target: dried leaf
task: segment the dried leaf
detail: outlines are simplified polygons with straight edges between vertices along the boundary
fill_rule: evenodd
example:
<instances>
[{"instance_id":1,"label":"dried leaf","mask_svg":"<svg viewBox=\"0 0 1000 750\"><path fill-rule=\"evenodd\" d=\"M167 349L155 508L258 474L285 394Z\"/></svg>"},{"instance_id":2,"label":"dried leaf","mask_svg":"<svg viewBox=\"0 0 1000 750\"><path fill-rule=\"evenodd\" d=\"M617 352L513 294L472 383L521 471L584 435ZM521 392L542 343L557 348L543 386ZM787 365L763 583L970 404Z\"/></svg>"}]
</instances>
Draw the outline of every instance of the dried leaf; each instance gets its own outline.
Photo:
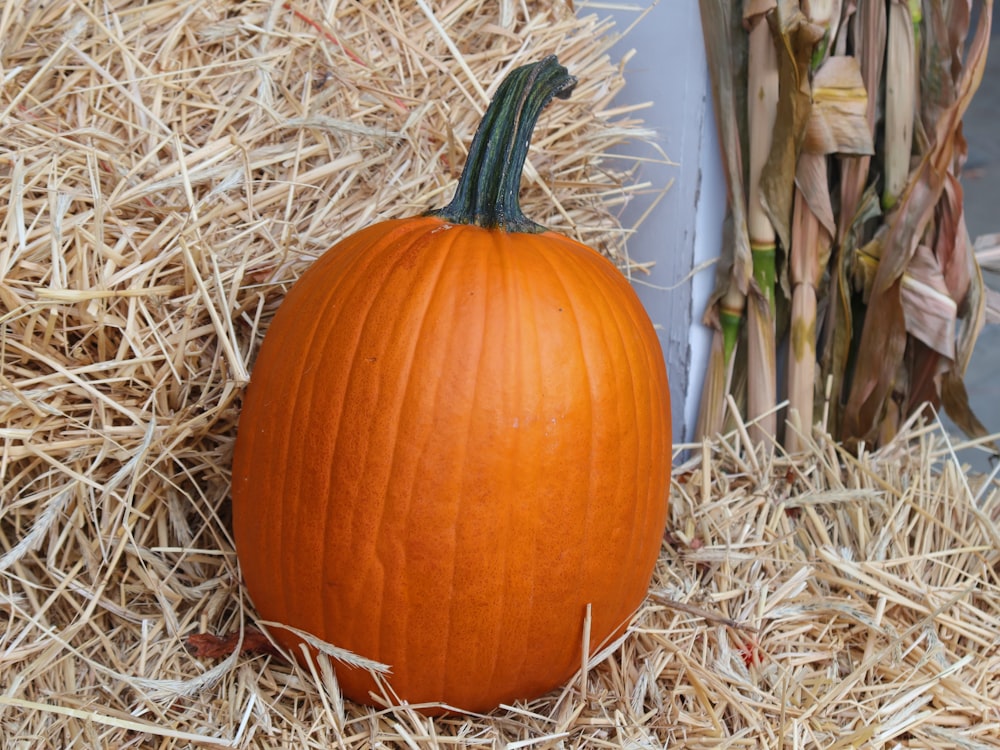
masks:
<instances>
[{"instance_id":1,"label":"dried leaf","mask_svg":"<svg viewBox=\"0 0 1000 750\"><path fill-rule=\"evenodd\" d=\"M860 297L860 301L865 305L870 305L879 266L879 261L883 253L884 245L888 233L884 227L876 232L875 236L861 247L856 249L850 267L853 284Z\"/></svg>"},{"instance_id":2,"label":"dried leaf","mask_svg":"<svg viewBox=\"0 0 1000 750\"><path fill-rule=\"evenodd\" d=\"M813 153L802 153L797 164L796 181L796 186L811 211L829 235L834 236L836 229L829 187L827 160L821 156ZM828 254L822 254L820 265L815 272L821 272L828 258ZM792 246L794 252L795 242Z\"/></svg>"},{"instance_id":3,"label":"dried leaf","mask_svg":"<svg viewBox=\"0 0 1000 750\"><path fill-rule=\"evenodd\" d=\"M891 390L906 347L906 326L901 300L901 282L898 277L889 288L875 287L866 311L862 335L858 346L849 398L845 407L842 431L844 440L861 439L871 442L882 410ZM879 273L885 261L879 263ZM875 282L877 286L878 272Z\"/></svg>"},{"instance_id":4,"label":"dried leaf","mask_svg":"<svg viewBox=\"0 0 1000 750\"><path fill-rule=\"evenodd\" d=\"M866 120L869 132L874 139L875 127L875 116L881 82L886 38L886 9L882 2L862 2L859 12L853 14L850 28L855 54L858 59L864 88L868 94L866 110ZM838 240L842 242L848 227L852 225L868 181L870 157L842 157L840 228Z\"/></svg>"},{"instance_id":5,"label":"dried leaf","mask_svg":"<svg viewBox=\"0 0 1000 750\"><path fill-rule=\"evenodd\" d=\"M955 336L958 313L957 305L950 295L943 273L934 254L928 246L919 245L901 282L901 300L905 318L907 332L924 342L929 347L952 361L955 356Z\"/></svg>"},{"instance_id":6,"label":"dried leaf","mask_svg":"<svg viewBox=\"0 0 1000 750\"><path fill-rule=\"evenodd\" d=\"M791 241L791 225L796 164L811 106L810 65L816 43L823 37L823 29L809 21L795 0L779 0L776 12L768 16L774 38L778 40L779 79L781 92L771 151L761 177L762 201L782 246L788 248Z\"/></svg>"},{"instance_id":7,"label":"dried leaf","mask_svg":"<svg viewBox=\"0 0 1000 750\"><path fill-rule=\"evenodd\" d=\"M971 264L970 284L962 307L956 346L955 368L958 374L964 376L971 361L975 346L982 329L986 322L988 290L984 282L982 271L973 256Z\"/></svg>"},{"instance_id":8,"label":"dried leaf","mask_svg":"<svg viewBox=\"0 0 1000 750\"><path fill-rule=\"evenodd\" d=\"M856 205L858 211L840 228L842 239L834 245L834 253L830 266L831 282L827 296L826 316L823 322L823 351L821 359L821 370L824 382L829 379L833 398L830 405L829 430L841 435L842 407L841 394L845 394L846 384L850 382L849 364L855 336L855 304L852 281L859 251L856 247L861 240L864 227L881 214L881 206L875 187L870 185Z\"/></svg>"},{"instance_id":9,"label":"dried leaf","mask_svg":"<svg viewBox=\"0 0 1000 750\"><path fill-rule=\"evenodd\" d=\"M723 432L723 428L726 410L726 399L734 358L725 356L724 335L721 328L713 331L708 365L706 370L695 433L695 440L714 439Z\"/></svg>"},{"instance_id":10,"label":"dried leaf","mask_svg":"<svg viewBox=\"0 0 1000 750\"><path fill-rule=\"evenodd\" d=\"M974 243L974 257L979 267L987 271L1000 274L1000 233L982 235L977 237Z\"/></svg>"},{"instance_id":11,"label":"dried leaf","mask_svg":"<svg viewBox=\"0 0 1000 750\"><path fill-rule=\"evenodd\" d=\"M883 274L884 285L901 275L916 244L926 227L948 179L949 168L953 166L957 138L961 131L961 121L972 98L981 81L985 65L991 19L992 3L984 5L975 39L968 52L967 66L961 75L956 99L943 113L936 125L933 142L929 151L921 160L912 177L904 199L908 204L892 223L894 240L903 251L891 256Z\"/></svg>"},{"instance_id":12,"label":"dried leaf","mask_svg":"<svg viewBox=\"0 0 1000 750\"><path fill-rule=\"evenodd\" d=\"M219 636L209 633L198 633L188 636L186 640L186 646L189 652L196 657L206 659L220 659L230 656L238 647L241 654L260 654L283 658L280 652L261 631L253 627L247 627L243 632L233 631L223 636Z\"/></svg>"},{"instance_id":13,"label":"dried leaf","mask_svg":"<svg viewBox=\"0 0 1000 750\"><path fill-rule=\"evenodd\" d=\"M941 200L938 205L935 220L936 229L934 251L940 265L949 294L955 302L961 305L965 299L972 281L973 269L975 258L964 220L963 203L963 191L959 179L949 172L946 180Z\"/></svg>"},{"instance_id":14,"label":"dried leaf","mask_svg":"<svg viewBox=\"0 0 1000 750\"><path fill-rule=\"evenodd\" d=\"M992 2L983 7L976 35L968 51L967 64L959 79L958 94L953 104L946 109L936 127L933 144L914 171L899 204L890 217L889 231L879 263L858 349L859 356L844 416L845 436L864 438L872 436L882 405L888 396L905 348L905 325L901 297L901 279L932 217L945 185L955 152L955 139L960 130L961 119L983 75L991 16Z\"/></svg>"},{"instance_id":15,"label":"dried leaf","mask_svg":"<svg viewBox=\"0 0 1000 750\"><path fill-rule=\"evenodd\" d=\"M873 135L867 119L868 100L857 57L835 56L828 59L816 73L812 85L813 104L807 122L803 150L815 154L833 154L870 155L874 153Z\"/></svg>"},{"instance_id":16,"label":"dried leaf","mask_svg":"<svg viewBox=\"0 0 1000 750\"><path fill-rule=\"evenodd\" d=\"M1000 292L990 287L986 287L986 322L992 324L996 324L1000 323Z\"/></svg>"},{"instance_id":17,"label":"dried leaf","mask_svg":"<svg viewBox=\"0 0 1000 750\"><path fill-rule=\"evenodd\" d=\"M812 57L812 66L814 70L820 67L830 54L832 43L836 39L842 18L842 0L811 0L803 4L805 13L811 22L819 26L823 31L823 37L817 44Z\"/></svg>"},{"instance_id":18,"label":"dried leaf","mask_svg":"<svg viewBox=\"0 0 1000 750\"><path fill-rule=\"evenodd\" d=\"M940 388L940 379L944 372L952 368L954 364L951 359L943 356L916 338L910 338L902 370L906 373L906 393L899 392L900 400L903 404L902 417L928 404L938 409L941 405Z\"/></svg>"},{"instance_id":19,"label":"dried leaf","mask_svg":"<svg viewBox=\"0 0 1000 750\"><path fill-rule=\"evenodd\" d=\"M957 92L957 81L962 68L961 57L970 21L969 3L961 2L944 3L938 2L929 2L922 5L923 16L921 30L921 63L920 67L921 83L920 113L924 128L928 132L932 132L943 111L954 102Z\"/></svg>"}]
</instances>

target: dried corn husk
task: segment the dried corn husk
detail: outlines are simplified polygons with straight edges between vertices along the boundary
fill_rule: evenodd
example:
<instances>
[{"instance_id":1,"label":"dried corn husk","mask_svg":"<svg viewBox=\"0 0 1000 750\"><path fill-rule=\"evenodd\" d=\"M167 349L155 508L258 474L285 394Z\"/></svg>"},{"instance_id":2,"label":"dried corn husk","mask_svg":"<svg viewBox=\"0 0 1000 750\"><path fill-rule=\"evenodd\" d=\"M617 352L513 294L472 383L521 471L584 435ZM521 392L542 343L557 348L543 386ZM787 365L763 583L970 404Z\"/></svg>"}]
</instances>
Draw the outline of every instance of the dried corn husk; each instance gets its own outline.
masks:
<instances>
[{"instance_id":1,"label":"dried corn husk","mask_svg":"<svg viewBox=\"0 0 1000 750\"><path fill-rule=\"evenodd\" d=\"M748 7L767 16L778 48L779 94L771 151L759 177L760 202L778 240L775 294L775 349L788 351L788 376L775 398L787 398L785 447L794 452L811 424L826 418L834 433L853 446L889 441L911 414L928 406L943 407L967 435L983 439L987 431L969 408L962 378L994 295L986 289L964 224L960 172L967 151L960 130L962 116L982 77L992 18L993 0L985 0L973 31L968 4L894 0L885 4L754 0ZM767 358L751 360L764 334L751 293L765 286L758 279L746 301L743 334L748 350L728 379L737 406L755 418L761 395L753 388ZM750 70L716 55L710 58L714 81L749 80ZM706 391L705 400L718 404L722 397Z\"/></svg>"}]
</instances>

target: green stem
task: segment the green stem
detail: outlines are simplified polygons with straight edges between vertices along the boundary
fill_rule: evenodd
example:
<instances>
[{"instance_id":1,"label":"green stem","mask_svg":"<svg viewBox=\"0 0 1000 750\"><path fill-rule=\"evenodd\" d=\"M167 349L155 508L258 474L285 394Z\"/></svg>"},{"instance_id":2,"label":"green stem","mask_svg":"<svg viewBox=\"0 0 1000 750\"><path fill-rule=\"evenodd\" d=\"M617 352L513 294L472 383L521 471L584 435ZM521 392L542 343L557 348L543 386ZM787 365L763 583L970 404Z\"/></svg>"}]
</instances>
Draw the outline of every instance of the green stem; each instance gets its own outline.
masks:
<instances>
[{"instance_id":1,"label":"green stem","mask_svg":"<svg viewBox=\"0 0 1000 750\"><path fill-rule=\"evenodd\" d=\"M753 274L760 288L768 302L773 317L775 310L776 260L776 245L772 243L751 243L751 247L753 263Z\"/></svg>"},{"instance_id":2,"label":"green stem","mask_svg":"<svg viewBox=\"0 0 1000 750\"><path fill-rule=\"evenodd\" d=\"M567 98L577 82L553 55L537 62L513 70L500 85L477 130L453 199L446 207L428 213L454 223L473 224L484 228L515 232L538 233L546 229L528 219L521 211L518 196L521 176L534 127L541 112L553 97Z\"/></svg>"},{"instance_id":3,"label":"green stem","mask_svg":"<svg viewBox=\"0 0 1000 750\"><path fill-rule=\"evenodd\" d=\"M728 365L735 349L739 334L740 327L743 320L743 310L736 311L725 309L720 309L720 322L723 334L723 348L724 356L723 361Z\"/></svg>"}]
</instances>

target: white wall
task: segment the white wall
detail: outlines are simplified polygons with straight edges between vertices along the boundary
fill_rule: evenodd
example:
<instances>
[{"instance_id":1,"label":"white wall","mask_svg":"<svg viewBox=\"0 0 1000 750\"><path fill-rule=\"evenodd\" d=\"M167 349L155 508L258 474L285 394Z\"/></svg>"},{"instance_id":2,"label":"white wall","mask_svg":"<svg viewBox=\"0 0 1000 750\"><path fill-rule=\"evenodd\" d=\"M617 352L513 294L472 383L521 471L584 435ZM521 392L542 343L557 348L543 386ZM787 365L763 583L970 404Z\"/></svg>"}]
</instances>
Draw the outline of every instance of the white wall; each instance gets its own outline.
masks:
<instances>
[{"instance_id":1,"label":"white wall","mask_svg":"<svg viewBox=\"0 0 1000 750\"><path fill-rule=\"evenodd\" d=\"M617 58L629 50L636 51L626 66L626 86L619 98L622 104L653 101L654 107L639 113L646 124L658 132L660 144L675 166L650 164L639 177L661 187L673 180L673 185L630 242L629 255L638 261L656 260L652 275L635 277L636 287L660 333L671 384L675 441L689 440L694 429L710 334L700 323L714 279L714 265L692 276L693 268L718 256L725 205L725 189L721 169L698 6L696 0L640 0L628 8L608 9L608 5L577 2L578 12L611 13L620 32L632 27L615 48ZM647 207L635 204L626 210L626 226Z\"/></svg>"}]
</instances>

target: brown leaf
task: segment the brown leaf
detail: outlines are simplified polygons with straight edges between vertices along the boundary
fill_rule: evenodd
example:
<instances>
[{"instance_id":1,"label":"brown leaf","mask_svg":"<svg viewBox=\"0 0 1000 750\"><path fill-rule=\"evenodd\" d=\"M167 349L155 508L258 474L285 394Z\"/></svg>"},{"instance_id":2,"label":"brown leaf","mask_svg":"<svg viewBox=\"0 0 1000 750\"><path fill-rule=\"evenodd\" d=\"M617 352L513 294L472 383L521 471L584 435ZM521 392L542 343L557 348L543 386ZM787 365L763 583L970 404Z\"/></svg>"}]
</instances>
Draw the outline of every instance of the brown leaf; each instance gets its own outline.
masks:
<instances>
[{"instance_id":1,"label":"brown leaf","mask_svg":"<svg viewBox=\"0 0 1000 750\"><path fill-rule=\"evenodd\" d=\"M713 332L708 366L706 371L695 434L695 440L712 439L722 433L726 409L726 394L732 370L733 358L726 358L724 351L724 337L720 328Z\"/></svg>"},{"instance_id":2,"label":"brown leaf","mask_svg":"<svg viewBox=\"0 0 1000 750\"><path fill-rule=\"evenodd\" d=\"M833 236L836 231L835 222L829 187L827 160L820 155L811 153L802 153L798 162L796 176L796 187L801 193L809 208L829 235ZM825 266L827 256L824 257L820 266Z\"/></svg>"},{"instance_id":3,"label":"brown leaf","mask_svg":"<svg viewBox=\"0 0 1000 750\"><path fill-rule=\"evenodd\" d=\"M949 173L946 180L942 197L938 205L936 219L936 234L934 251L942 270L944 281L953 300L960 305L965 301L971 282L974 259L970 240L965 223L963 207L963 191L957 176Z\"/></svg>"},{"instance_id":4,"label":"brown leaf","mask_svg":"<svg viewBox=\"0 0 1000 750\"><path fill-rule=\"evenodd\" d=\"M855 249L854 256L850 265L851 275L854 287L860 294L862 302L866 305L870 303L872 294L887 233L884 228L880 228L872 239L859 248Z\"/></svg>"},{"instance_id":5,"label":"brown leaf","mask_svg":"<svg viewBox=\"0 0 1000 750\"><path fill-rule=\"evenodd\" d=\"M267 655L283 658L281 654L261 631L251 626L246 628L242 634L238 631L234 631L224 636L219 636L208 633L198 633L188 636L185 644L188 651L198 658L209 659L220 659L228 657L239 647L241 654L258 654Z\"/></svg>"},{"instance_id":6,"label":"brown leaf","mask_svg":"<svg viewBox=\"0 0 1000 750\"><path fill-rule=\"evenodd\" d=\"M844 414L844 436L871 439L882 405L889 394L895 374L902 361L906 337L901 295L901 279L933 214L944 188L955 151L955 134L960 132L960 122L972 96L982 79L993 3L983 5L977 33L968 52L967 65L960 76L956 101L943 113L937 125L931 149L921 160L890 220L889 232L879 264L861 335L858 362Z\"/></svg>"},{"instance_id":7,"label":"brown leaf","mask_svg":"<svg viewBox=\"0 0 1000 750\"><path fill-rule=\"evenodd\" d=\"M857 155L870 155L874 153L872 130L867 120L868 98L857 57L835 56L828 58L815 74L812 85L812 105L806 125L803 150L815 154L830 154L837 153Z\"/></svg>"},{"instance_id":8,"label":"brown leaf","mask_svg":"<svg viewBox=\"0 0 1000 750\"><path fill-rule=\"evenodd\" d=\"M844 411L842 432L844 439L861 439L872 442L880 415L891 390L906 347L907 335L901 299L901 281L897 278L889 288L873 292L865 317L863 330L858 349L849 397ZM881 271L884 260L878 265Z\"/></svg>"},{"instance_id":9,"label":"brown leaf","mask_svg":"<svg viewBox=\"0 0 1000 750\"><path fill-rule=\"evenodd\" d=\"M937 258L928 246L919 245L902 280L901 287L901 297L907 332L919 339L932 349L951 360L955 358L955 336L958 317L957 304L952 298Z\"/></svg>"},{"instance_id":10,"label":"brown leaf","mask_svg":"<svg viewBox=\"0 0 1000 750\"><path fill-rule=\"evenodd\" d=\"M761 176L762 201L783 247L790 247L790 241L796 165L811 105L810 65L816 43L823 37L823 28L808 21L796 0L779 0L776 12L768 16L774 38L778 40L779 79L781 92L771 150Z\"/></svg>"},{"instance_id":11,"label":"brown leaf","mask_svg":"<svg viewBox=\"0 0 1000 750\"><path fill-rule=\"evenodd\" d=\"M941 355L916 338L911 338L908 343L904 368L908 375L905 408L907 415L925 404L930 404L937 408L941 405L940 380L944 372L953 367L952 360Z\"/></svg>"},{"instance_id":12,"label":"brown leaf","mask_svg":"<svg viewBox=\"0 0 1000 750\"><path fill-rule=\"evenodd\" d=\"M870 134L874 137L876 109L881 82L887 33L886 6L880 2L863 2L859 11L852 16L851 30L856 55L859 59L863 85L868 95L866 109L866 120ZM858 207L866 188L870 164L870 156L846 157L842 159L840 230L838 240L842 241L844 234L858 211Z\"/></svg>"},{"instance_id":13,"label":"brown leaf","mask_svg":"<svg viewBox=\"0 0 1000 750\"><path fill-rule=\"evenodd\" d=\"M956 149L956 139L961 132L961 121L975 92L980 84L985 66L992 7L992 2L983 7L978 29L968 54L967 65L959 79L958 94L953 103L942 114L936 125L932 147L923 158L912 176L898 215L892 223L893 243L899 247L900 252L890 254L880 270L881 281L880 288L884 289L902 274L916 245L927 226L946 182Z\"/></svg>"},{"instance_id":14,"label":"brown leaf","mask_svg":"<svg viewBox=\"0 0 1000 750\"><path fill-rule=\"evenodd\" d=\"M971 275L969 287L962 307L956 346L955 369L958 374L963 376L967 370L973 354L976 342L987 320L988 290L984 282L982 271L973 256L971 266Z\"/></svg>"},{"instance_id":15,"label":"brown leaf","mask_svg":"<svg viewBox=\"0 0 1000 750\"><path fill-rule=\"evenodd\" d=\"M834 244L834 254L830 267L831 275L826 316L823 321L823 340L821 377L824 383L829 379L833 396L830 402L830 434L840 434L841 430L843 400L846 396L846 385L849 381L849 367L852 348L855 337L855 313L851 277L857 263L858 245L862 240L864 227L872 220L881 215L881 207L876 188L873 184L867 188L855 204L855 212L842 219L840 240Z\"/></svg>"},{"instance_id":16,"label":"brown leaf","mask_svg":"<svg viewBox=\"0 0 1000 750\"><path fill-rule=\"evenodd\" d=\"M962 68L961 55L968 31L970 18L969 3L948 3L933 2L923 4L921 87L921 116L924 127L929 132L933 131L943 111L953 103L956 97L956 83Z\"/></svg>"}]
</instances>

